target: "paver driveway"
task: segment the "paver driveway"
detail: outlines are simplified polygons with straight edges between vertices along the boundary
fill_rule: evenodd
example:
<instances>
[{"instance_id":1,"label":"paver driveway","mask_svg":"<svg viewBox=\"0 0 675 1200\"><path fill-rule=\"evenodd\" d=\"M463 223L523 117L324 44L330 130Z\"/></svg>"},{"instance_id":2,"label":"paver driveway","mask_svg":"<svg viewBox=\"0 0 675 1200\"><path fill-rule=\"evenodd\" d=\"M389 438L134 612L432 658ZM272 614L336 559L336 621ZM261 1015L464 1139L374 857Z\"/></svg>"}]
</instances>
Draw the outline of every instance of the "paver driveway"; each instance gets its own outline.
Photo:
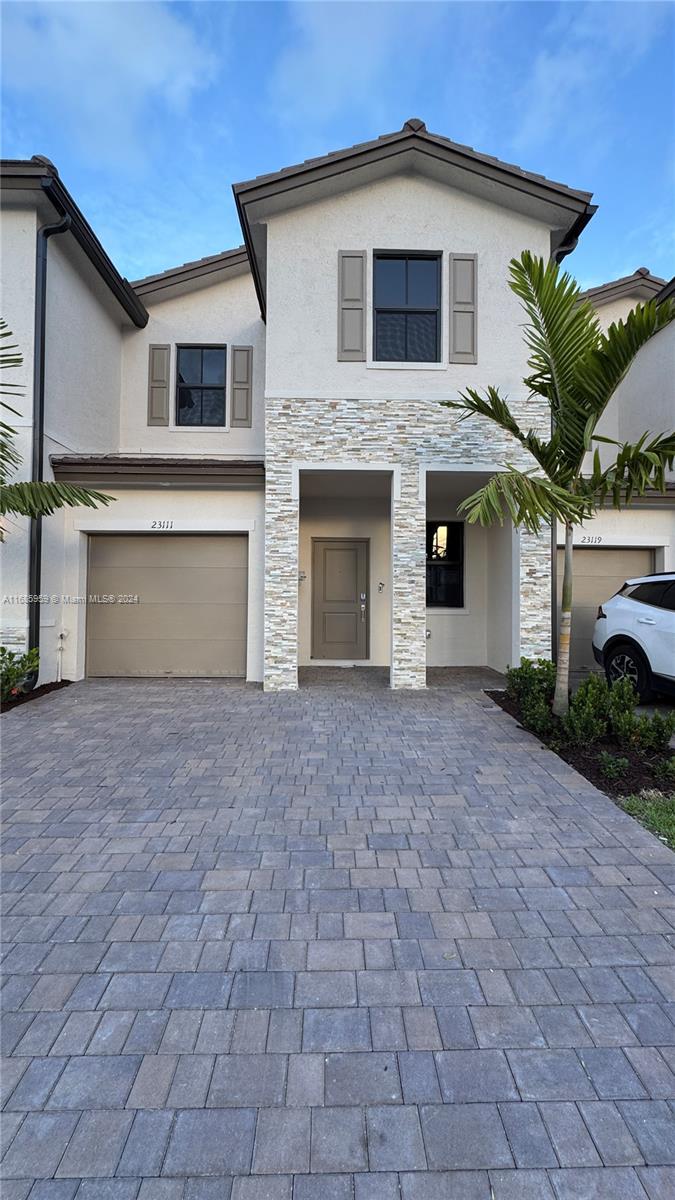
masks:
<instances>
[{"instance_id":1,"label":"paver driveway","mask_svg":"<svg viewBox=\"0 0 675 1200\"><path fill-rule=\"evenodd\" d=\"M174 1200L417 1200L673 1200L675 1152L675 856L538 744L481 693L485 677L468 672L435 674L426 694L390 693L376 673L315 675L297 695L267 695L246 685L180 682L91 682L76 685L3 717L5 750L4 1165L4 1200Z\"/></svg>"}]
</instances>

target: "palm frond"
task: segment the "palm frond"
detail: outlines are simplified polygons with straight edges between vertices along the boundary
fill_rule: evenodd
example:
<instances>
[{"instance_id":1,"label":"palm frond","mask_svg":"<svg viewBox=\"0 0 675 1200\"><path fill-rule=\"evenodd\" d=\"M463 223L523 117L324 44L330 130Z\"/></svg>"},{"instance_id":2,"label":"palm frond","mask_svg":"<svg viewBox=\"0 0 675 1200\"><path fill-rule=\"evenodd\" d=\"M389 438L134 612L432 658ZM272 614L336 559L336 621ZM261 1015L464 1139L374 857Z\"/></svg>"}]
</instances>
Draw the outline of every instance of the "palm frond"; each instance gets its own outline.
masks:
<instances>
[{"instance_id":1,"label":"palm frond","mask_svg":"<svg viewBox=\"0 0 675 1200\"><path fill-rule=\"evenodd\" d=\"M0 317L0 371L20 367L23 363L23 357L16 342L8 345L2 344L5 339L13 337L13 333L9 329L7 323L4 319ZM23 390L22 385L8 382L3 379L0 389L0 395L20 395Z\"/></svg>"},{"instance_id":2,"label":"palm frond","mask_svg":"<svg viewBox=\"0 0 675 1200\"><path fill-rule=\"evenodd\" d=\"M607 496L611 496L614 507L618 509L628 505L634 495L642 496L648 490L665 491L665 471L672 468L675 461L675 432L651 437L647 432L635 443L615 444L620 447L615 462L605 469L601 468L599 453L595 451L592 474L581 481L580 490L587 496L594 496L597 503L602 503Z\"/></svg>"},{"instance_id":3,"label":"palm frond","mask_svg":"<svg viewBox=\"0 0 675 1200\"><path fill-rule=\"evenodd\" d=\"M545 471L553 470L555 460L555 447L549 442L544 442L533 430L523 431L509 406L507 399L494 387L488 387L481 393L471 388L460 394L458 400L440 402L443 406L453 409L459 413L458 420L462 421L472 416L481 416L491 421L516 439L533 457Z\"/></svg>"},{"instance_id":4,"label":"palm frond","mask_svg":"<svg viewBox=\"0 0 675 1200\"><path fill-rule=\"evenodd\" d=\"M623 321L619 321L611 325L606 334L601 334L597 346L592 348L575 363L571 388L572 397L586 406L589 418L593 418L596 423L632 364L638 352L649 339L675 319L675 301L665 301L659 304L653 300L641 305L636 306Z\"/></svg>"},{"instance_id":5,"label":"palm frond","mask_svg":"<svg viewBox=\"0 0 675 1200\"><path fill-rule=\"evenodd\" d=\"M50 515L60 508L84 506L94 508L100 505L106 506L115 498L95 491L65 483L34 481L32 482L16 482L0 486L0 515L11 515L35 518Z\"/></svg>"},{"instance_id":6,"label":"palm frond","mask_svg":"<svg viewBox=\"0 0 675 1200\"><path fill-rule=\"evenodd\" d=\"M545 477L517 469L506 463L507 469L494 475L485 485L461 502L457 511L466 514L468 522L488 526L496 523L503 524L508 515L516 527L523 526L532 533L537 533L554 519L566 524L579 524L591 513L588 499L574 495Z\"/></svg>"},{"instance_id":7,"label":"palm frond","mask_svg":"<svg viewBox=\"0 0 675 1200\"><path fill-rule=\"evenodd\" d=\"M552 260L547 262L525 250L519 259L512 259L510 266L510 287L520 299L529 319L525 329L525 339L530 351L529 364L532 377L527 381L533 391L547 396L556 410L569 391L576 359L598 343L599 325L593 308L587 300L581 300L579 287L569 274L560 272L559 265Z\"/></svg>"}]
</instances>

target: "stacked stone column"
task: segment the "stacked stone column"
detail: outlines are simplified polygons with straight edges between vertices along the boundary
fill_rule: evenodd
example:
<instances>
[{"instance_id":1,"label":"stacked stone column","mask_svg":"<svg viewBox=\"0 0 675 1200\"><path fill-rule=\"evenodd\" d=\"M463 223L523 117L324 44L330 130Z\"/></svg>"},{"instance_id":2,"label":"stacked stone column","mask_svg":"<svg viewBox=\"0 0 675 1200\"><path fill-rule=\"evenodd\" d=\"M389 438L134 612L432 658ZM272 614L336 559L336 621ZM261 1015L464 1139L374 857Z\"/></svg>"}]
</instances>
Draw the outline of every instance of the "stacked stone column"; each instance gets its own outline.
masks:
<instances>
[{"instance_id":1,"label":"stacked stone column","mask_svg":"<svg viewBox=\"0 0 675 1200\"><path fill-rule=\"evenodd\" d=\"M426 687L426 504L419 494L419 473L417 460L402 465L401 475L400 498L396 498L392 491L392 516L391 529L392 551L392 640L390 684L393 689L417 689Z\"/></svg>"}]
</instances>

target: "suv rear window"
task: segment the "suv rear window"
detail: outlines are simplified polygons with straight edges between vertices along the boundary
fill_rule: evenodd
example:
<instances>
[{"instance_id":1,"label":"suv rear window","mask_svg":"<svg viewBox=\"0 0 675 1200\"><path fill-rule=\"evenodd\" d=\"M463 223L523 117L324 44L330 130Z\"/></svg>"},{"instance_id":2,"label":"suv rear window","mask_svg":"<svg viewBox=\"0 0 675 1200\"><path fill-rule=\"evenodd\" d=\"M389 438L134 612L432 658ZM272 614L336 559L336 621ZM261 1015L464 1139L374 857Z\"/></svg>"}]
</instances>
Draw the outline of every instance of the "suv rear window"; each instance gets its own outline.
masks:
<instances>
[{"instance_id":1,"label":"suv rear window","mask_svg":"<svg viewBox=\"0 0 675 1200\"><path fill-rule=\"evenodd\" d=\"M671 611L675 611L675 582L672 582L667 585L665 592L660 603L660 607Z\"/></svg>"},{"instance_id":2,"label":"suv rear window","mask_svg":"<svg viewBox=\"0 0 675 1200\"><path fill-rule=\"evenodd\" d=\"M624 594L629 598L636 601L657 607L661 606L662 599L666 590L669 586L669 581L655 581L638 584L633 587L628 589Z\"/></svg>"}]
</instances>

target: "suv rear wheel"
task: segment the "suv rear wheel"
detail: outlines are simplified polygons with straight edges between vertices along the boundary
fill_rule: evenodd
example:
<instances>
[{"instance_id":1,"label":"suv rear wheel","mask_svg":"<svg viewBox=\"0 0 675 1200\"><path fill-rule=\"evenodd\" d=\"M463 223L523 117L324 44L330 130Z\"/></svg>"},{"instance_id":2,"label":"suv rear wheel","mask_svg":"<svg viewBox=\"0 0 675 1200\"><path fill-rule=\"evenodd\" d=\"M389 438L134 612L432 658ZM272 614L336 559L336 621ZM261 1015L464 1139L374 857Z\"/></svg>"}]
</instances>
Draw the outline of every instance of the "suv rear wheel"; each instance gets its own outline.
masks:
<instances>
[{"instance_id":1,"label":"suv rear wheel","mask_svg":"<svg viewBox=\"0 0 675 1200\"><path fill-rule=\"evenodd\" d=\"M635 645L628 643L618 643L610 649L605 658L605 672L609 684L628 678L632 682L642 702L647 702L652 699L653 694L650 685L650 671L649 666L643 654Z\"/></svg>"}]
</instances>

